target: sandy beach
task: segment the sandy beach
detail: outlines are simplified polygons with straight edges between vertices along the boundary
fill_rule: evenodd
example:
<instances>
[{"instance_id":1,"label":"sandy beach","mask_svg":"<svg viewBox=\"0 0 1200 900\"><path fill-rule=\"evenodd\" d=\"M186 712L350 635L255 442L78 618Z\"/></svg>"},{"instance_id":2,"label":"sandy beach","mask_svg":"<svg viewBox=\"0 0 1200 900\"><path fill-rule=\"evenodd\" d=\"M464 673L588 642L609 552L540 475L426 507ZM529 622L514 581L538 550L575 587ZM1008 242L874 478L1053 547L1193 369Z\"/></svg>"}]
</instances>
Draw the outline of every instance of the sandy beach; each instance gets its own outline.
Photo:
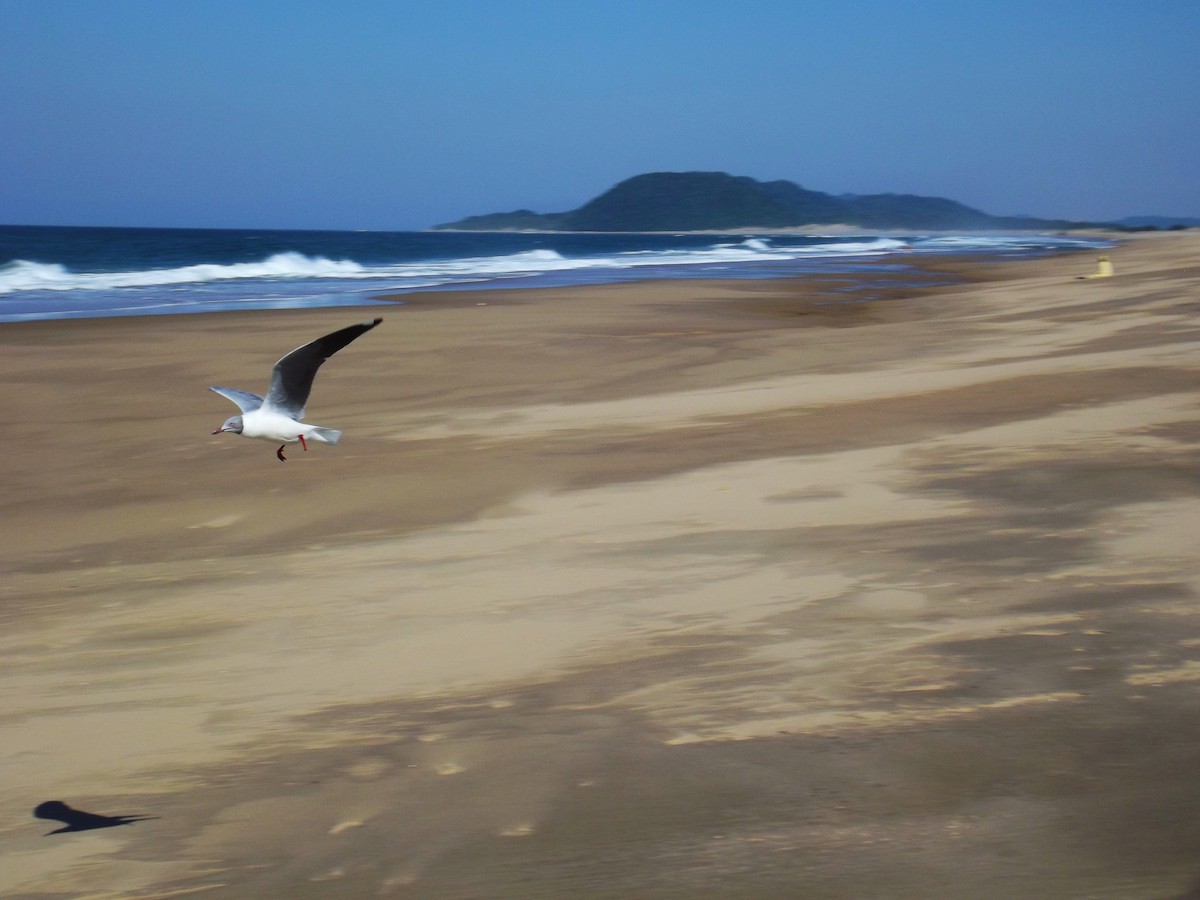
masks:
<instances>
[{"instance_id":1,"label":"sandy beach","mask_svg":"<svg viewBox=\"0 0 1200 900\"><path fill-rule=\"evenodd\" d=\"M887 271L853 303L832 280L686 281L412 295L396 306L0 324L4 435L0 624L0 896L7 898L995 898L1200 898L1200 234L1122 236L1112 279L1075 280L1096 267L1091 253L1017 262L937 261L920 283ZM275 459L272 445L210 432L235 411L209 384L261 391L276 357L320 334L380 314L385 321L321 369L307 421L344 430L343 442ZM30 811L48 799L96 813L155 817L120 827L60 834Z\"/></svg>"}]
</instances>

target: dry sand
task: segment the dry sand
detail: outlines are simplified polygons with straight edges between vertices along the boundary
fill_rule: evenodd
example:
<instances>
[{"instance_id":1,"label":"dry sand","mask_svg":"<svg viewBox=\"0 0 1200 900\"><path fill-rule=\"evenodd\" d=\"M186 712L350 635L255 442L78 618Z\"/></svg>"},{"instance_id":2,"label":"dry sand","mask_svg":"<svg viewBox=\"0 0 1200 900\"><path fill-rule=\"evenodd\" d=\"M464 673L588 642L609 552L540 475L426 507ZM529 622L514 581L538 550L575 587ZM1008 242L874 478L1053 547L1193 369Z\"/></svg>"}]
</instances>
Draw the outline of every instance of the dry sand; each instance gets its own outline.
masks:
<instances>
[{"instance_id":1,"label":"dry sand","mask_svg":"<svg viewBox=\"0 0 1200 900\"><path fill-rule=\"evenodd\" d=\"M273 446L209 432L234 410L208 384L259 390L282 351L379 310L284 311L0 325L4 462L0 684L0 897L785 898L1195 898L1200 867L1200 469L1200 235L1139 236L1115 249L1116 278L1076 282L1095 262L1085 254L1016 263L942 264L971 282L915 288L882 273L869 302L847 303L836 282L680 282L414 296L321 370L308 420L346 430L342 444L274 458ZM29 811L51 798L97 813L157 816L125 827L56 835Z\"/></svg>"}]
</instances>

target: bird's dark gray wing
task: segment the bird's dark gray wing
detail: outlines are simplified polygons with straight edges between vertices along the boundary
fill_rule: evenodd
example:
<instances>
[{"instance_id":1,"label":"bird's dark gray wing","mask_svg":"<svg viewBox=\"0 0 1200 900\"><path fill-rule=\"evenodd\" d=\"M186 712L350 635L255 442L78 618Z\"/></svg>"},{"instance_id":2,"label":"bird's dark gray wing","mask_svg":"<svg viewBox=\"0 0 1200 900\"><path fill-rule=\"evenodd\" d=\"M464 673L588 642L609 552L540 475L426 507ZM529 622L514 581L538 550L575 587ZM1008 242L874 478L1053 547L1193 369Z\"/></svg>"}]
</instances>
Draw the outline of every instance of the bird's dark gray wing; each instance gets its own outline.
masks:
<instances>
[{"instance_id":1,"label":"bird's dark gray wing","mask_svg":"<svg viewBox=\"0 0 1200 900\"><path fill-rule=\"evenodd\" d=\"M264 404L266 408L281 412L296 420L303 418L306 405L317 370L332 355L380 323L383 319L377 318L371 322L361 323L338 330L290 352L276 363Z\"/></svg>"},{"instance_id":2,"label":"bird's dark gray wing","mask_svg":"<svg viewBox=\"0 0 1200 900\"><path fill-rule=\"evenodd\" d=\"M210 389L235 403L241 410L243 414L253 412L263 405L263 398L253 393L215 386Z\"/></svg>"}]
</instances>

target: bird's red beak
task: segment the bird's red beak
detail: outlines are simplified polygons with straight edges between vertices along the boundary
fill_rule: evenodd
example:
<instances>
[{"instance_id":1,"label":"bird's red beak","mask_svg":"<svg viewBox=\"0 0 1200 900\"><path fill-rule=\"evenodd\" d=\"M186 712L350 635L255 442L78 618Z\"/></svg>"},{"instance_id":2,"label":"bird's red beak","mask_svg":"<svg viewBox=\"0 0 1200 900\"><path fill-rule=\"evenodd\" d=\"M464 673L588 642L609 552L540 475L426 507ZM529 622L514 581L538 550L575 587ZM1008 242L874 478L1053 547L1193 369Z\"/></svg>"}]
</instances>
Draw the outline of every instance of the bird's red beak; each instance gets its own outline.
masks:
<instances>
[{"instance_id":1,"label":"bird's red beak","mask_svg":"<svg viewBox=\"0 0 1200 900\"><path fill-rule=\"evenodd\" d=\"M225 428L221 427L211 433L214 435L216 434L223 433Z\"/></svg>"}]
</instances>

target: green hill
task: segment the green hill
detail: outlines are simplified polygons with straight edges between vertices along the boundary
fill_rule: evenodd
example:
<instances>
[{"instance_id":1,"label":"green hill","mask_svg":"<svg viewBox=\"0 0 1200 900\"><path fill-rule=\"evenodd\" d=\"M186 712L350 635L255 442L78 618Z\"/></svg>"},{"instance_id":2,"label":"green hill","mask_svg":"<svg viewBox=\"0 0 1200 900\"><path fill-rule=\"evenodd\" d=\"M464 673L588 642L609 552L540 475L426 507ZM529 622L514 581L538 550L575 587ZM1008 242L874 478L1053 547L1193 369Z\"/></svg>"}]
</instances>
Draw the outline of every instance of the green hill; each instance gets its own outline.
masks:
<instances>
[{"instance_id":1,"label":"green hill","mask_svg":"<svg viewBox=\"0 0 1200 900\"><path fill-rule=\"evenodd\" d=\"M854 195L837 196L806 189L786 180L767 182L720 172L663 172L638 175L624 181L573 211L540 215L528 209L469 217L434 227L445 230L653 231L733 230L767 229L815 225L847 225L873 229L907 229L950 230L1063 228L1082 223L1024 218L996 217L949 199L900 194Z\"/></svg>"},{"instance_id":2,"label":"green hill","mask_svg":"<svg viewBox=\"0 0 1200 900\"><path fill-rule=\"evenodd\" d=\"M750 223L774 227L785 226L794 219L794 213L787 205L759 189L759 183L747 177L735 177L720 173L696 172L692 173L653 173L636 176L620 183L563 218L565 226L573 230L592 231L644 231L736 228Z\"/></svg>"}]
</instances>

